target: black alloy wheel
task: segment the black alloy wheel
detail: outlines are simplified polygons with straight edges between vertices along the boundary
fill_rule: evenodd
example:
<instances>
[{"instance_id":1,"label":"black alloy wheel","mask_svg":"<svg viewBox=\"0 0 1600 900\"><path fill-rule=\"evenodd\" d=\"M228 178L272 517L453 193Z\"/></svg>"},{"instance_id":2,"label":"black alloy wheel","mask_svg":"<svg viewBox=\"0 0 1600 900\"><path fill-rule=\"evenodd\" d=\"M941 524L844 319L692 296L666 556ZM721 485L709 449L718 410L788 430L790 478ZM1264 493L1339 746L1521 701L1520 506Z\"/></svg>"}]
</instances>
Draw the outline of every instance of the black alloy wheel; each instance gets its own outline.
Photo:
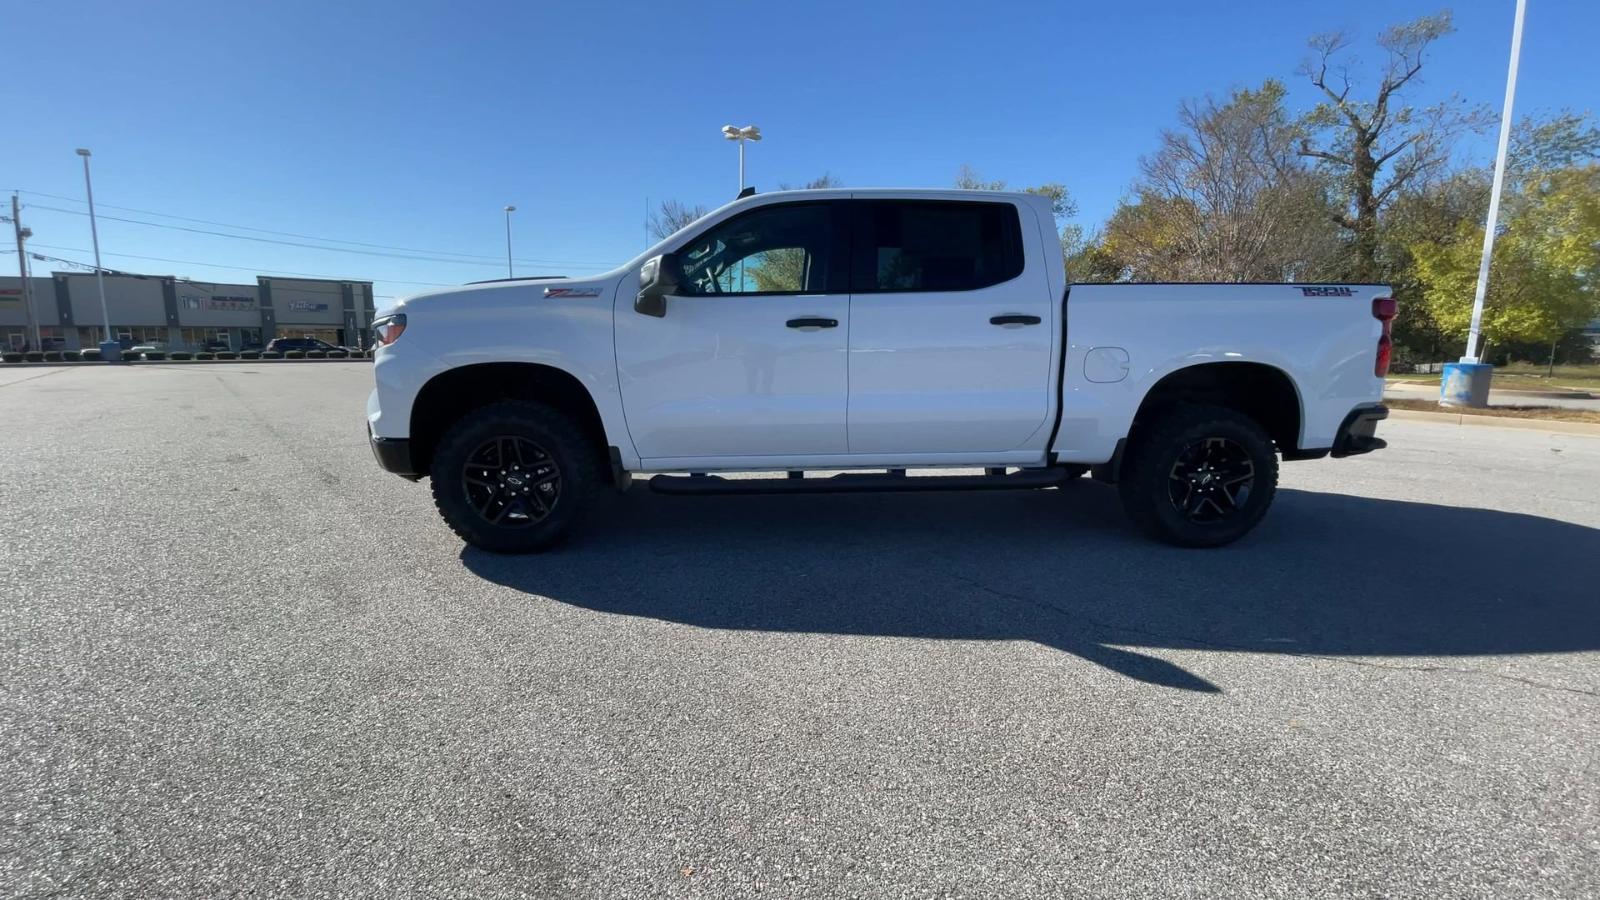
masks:
<instances>
[{"instance_id":1,"label":"black alloy wheel","mask_svg":"<svg viewBox=\"0 0 1600 900\"><path fill-rule=\"evenodd\" d=\"M1237 540L1258 525L1276 494L1278 462L1275 444L1260 423L1237 409L1211 404L1179 403L1144 414L1135 425L1117 479L1123 506L1133 523L1158 540L1184 547L1219 547Z\"/></svg>"},{"instance_id":2,"label":"black alloy wheel","mask_svg":"<svg viewBox=\"0 0 1600 900\"><path fill-rule=\"evenodd\" d=\"M1248 452L1238 443L1228 438L1214 436L1192 442L1180 450L1169 474L1168 493L1174 508L1188 520L1197 523L1213 523L1237 514L1246 507L1255 478L1255 467Z\"/></svg>"},{"instance_id":3,"label":"black alloy wheel","mask_svg":"<svg viewBox=\"0 0 1600 900\"><path fill-rule=\"evenodd\" d=\"M462 468L462 484L469 504L485 522L498 527L528 527L544 521L560 502L561 490L560 471L550 453L542 446L526 437L515 435L497 435L482 442L468 457Z\"/></svg>"}]
</instances>

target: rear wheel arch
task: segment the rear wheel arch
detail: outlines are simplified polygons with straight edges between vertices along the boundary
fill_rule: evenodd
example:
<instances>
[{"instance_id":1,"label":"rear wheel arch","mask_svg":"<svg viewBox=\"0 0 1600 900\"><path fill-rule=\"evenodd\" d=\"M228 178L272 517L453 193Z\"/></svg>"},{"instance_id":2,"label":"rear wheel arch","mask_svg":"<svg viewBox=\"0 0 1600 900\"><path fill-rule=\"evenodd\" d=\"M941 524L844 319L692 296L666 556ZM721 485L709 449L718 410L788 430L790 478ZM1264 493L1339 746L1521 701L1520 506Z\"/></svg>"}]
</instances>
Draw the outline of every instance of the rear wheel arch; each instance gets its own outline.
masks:
<instances>
[{"instance_id":1,"label":"rear wheel arch","mask_svg":"<svg viewBox=\"0 0 1600 900\"><path fill-rule=\"evenodd\" d=\"M452 425L468 414L490 404L510 400L535 403L554 409L572 421L602 459L606 458L607 439L604 424L593 396L578 378L563 369L536 363L498 362L466 365L446 370L430 378L417 394L411 408L409 437L413 468L419 472L428 472L440 440Z\"/></svg>"},{"instance_id":2,"label":"rear wheel arch","mask_svg":"<svg viewBox=\"0 0 1600 900\"><path fill-rule=\"evenodd\" d=\"M1281 453L1292 454L1298 450L1303 418L1303 404L1296 383L1284 370L1266 363L1239 361L1202 363L1178 369L1163 376L1146 394L1128 431L1131 440L1172 408L1181 404L1203 404L1233 409L1255 420L1269 435Z\"/></svg>"}]
</instances>

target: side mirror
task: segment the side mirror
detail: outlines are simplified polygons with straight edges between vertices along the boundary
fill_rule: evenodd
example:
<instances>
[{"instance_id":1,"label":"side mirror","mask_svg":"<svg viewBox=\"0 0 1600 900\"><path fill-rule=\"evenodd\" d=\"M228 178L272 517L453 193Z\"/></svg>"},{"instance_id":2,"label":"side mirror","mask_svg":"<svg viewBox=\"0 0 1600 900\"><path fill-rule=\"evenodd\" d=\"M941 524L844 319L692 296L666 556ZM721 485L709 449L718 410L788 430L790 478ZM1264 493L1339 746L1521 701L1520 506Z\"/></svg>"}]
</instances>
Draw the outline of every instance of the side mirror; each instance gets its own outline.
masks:
<instances>
[{"instance_id":1,"label":"side mirror","mask_svg":"<svg viewBox=\"0 0 1600 900\"><path fill-rule=\"evenodd\" d=\"M669 253L654 257L647 261L640 270L640 288L635 301L635 309L639 313L656 317L664 317L666 310L666 297L678 290L678 264L675 255Z\"/></svg>"}]
</instances>

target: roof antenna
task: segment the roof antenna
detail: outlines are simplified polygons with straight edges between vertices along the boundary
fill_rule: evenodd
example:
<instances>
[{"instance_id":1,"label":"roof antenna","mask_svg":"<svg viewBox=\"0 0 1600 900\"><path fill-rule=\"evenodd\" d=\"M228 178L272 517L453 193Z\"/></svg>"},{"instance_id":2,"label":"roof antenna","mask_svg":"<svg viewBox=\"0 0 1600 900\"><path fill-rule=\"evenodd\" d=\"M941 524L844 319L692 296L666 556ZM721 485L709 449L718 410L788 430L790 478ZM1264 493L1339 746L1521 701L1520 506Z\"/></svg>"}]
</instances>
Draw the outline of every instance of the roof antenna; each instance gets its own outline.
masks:
<instances>
[{"instance_id":1,"label":"roof antenna","mask_svg":"<svg viewBox=\"0 0 1600 900\"><path fill-rule=\"evenodd\" d=\"M742 199L756 195L756 190L754 186L746 186L737 195L736 199Z\"/></svg>"}]
</instances>

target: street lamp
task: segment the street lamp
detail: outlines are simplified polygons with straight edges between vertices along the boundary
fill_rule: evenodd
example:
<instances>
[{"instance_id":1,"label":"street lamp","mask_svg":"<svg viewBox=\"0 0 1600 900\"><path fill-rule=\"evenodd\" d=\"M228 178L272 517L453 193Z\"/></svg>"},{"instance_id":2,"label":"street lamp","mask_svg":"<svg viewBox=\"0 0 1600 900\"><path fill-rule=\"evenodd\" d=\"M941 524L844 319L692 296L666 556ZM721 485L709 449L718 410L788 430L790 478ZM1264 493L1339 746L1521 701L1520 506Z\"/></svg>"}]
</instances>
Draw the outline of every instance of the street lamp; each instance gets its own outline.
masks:
<instances>
[{"instance_id":1,"label":"street lamp","mask_svg":"<svg viewBox=\"0 0 1600 900\"><path fill-rule=\"evenodd\" d=\"M97 231L97 225L94 208L89 164L90 150L85 148L79 148L75 151L83 160L86 189L91 227L92 242L98 291L102 310L104 331L99 346L102 360L120 359L121 347L112 334L104 287Z\"/></svg>"},{"instance_id":2,"label":"street lamp","mask_svg":"<svg viewBox=\"0 0 1600 900\"><path fill-rule=\"evenodd\" d=\"M511 214L517 209L513 204L504 206L506 231L508 279L513 278L512 248L511 233Z\"/></svg>"},{"instance_id":3,"label":"street lamp","mask_svg":"<svg viewBox=\"0 0 1600 900\"><path fill-rule=\"evenodd\" d=\"M743 192L745 185L745 176L744 149L746 141L760 141L762 137L758 126L752 125L742 127L736 127L732 125L725 125L722 129L722 133L727 140L739 142L739 191Z\"/></svg>"}]
</instances>

